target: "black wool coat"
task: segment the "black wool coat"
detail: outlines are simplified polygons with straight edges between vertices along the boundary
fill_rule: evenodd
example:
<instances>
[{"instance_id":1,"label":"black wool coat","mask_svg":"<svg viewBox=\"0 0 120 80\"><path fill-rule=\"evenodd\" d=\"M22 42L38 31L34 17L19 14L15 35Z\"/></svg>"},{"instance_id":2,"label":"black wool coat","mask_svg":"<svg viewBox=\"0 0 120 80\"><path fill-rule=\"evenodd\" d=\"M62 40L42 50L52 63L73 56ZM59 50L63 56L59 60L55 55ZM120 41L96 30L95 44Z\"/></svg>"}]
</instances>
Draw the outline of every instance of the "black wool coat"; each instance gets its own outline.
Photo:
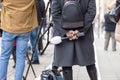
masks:
<instances>
[{"instance_id":1,"label":"black wool coat","mask_svg":"<svg viewBox=\"0 0 120 80\"><path fill-rule=\"evenodd\" d=\"M38 23L40 26L41 19L45 17L45 4L44 0L36 0L37 15Z\"/></svg>"},{"instance_id":2,"label":"black wool coat","mask_svg":"<svg viewBox=\"0 0 120 80\"><path fill-rule=\"evenodd\" d=\"M77 40L71 41L67 39L62 41L62 43L55 45L54 51L54 55L53 66L70 66L77 65L84 66L94 64L95 62L94 48L93 43L94 39L93 32L93 28L92 23L96 14L96 7L95 0L80 0L80 5L81 5L84 18L84 24L83 28L76 29L79 30L81 32L85 32L85 36L81 37ZM52 0L51 10L53 22L53 36L65 36L65 35L68 30L63 29L61 24L61 16L62 8L64 3L63 0Z\"/></svg>"}]
</instances>

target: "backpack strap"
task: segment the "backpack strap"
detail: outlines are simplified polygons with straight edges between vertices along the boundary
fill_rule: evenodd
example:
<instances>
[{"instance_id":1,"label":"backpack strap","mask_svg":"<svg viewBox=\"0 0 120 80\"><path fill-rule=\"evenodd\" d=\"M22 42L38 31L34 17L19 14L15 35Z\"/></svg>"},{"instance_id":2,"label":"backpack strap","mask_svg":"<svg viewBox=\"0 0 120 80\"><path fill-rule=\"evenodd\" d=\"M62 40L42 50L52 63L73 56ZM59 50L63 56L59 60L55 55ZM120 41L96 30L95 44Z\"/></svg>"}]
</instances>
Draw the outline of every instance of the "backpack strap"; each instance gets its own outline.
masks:
<instances>
[{"instance_id":1,"label":"backpack strap","mask_svg":"<svg viewBox=\"0 0 120 80\"><path fill-rule=\"evenodd\" d=\"M64 0L58 0L59 5L60 5L62 11L62 9L64 4Z\"/></svg>"},{"instance_id":2,"label":"backpack strap","mask_svg":"<svg viewBox=\"0 0 120 80\"><path fill-rule=\"evenodd\" d=\"M62 9L65 2L65 0L57 0L61 2L58 3L60 3L61 9ZM80 2L80 0L75 0L78 2ZM73 1L71 0L66 0L69 1Z\"/></svg>"},{"instance_id":3,"label":"backpack strap","mask_svg":"<svg viewBox=\"0 0 120 80\"><path fill-rule=\"evenodd\" d=\"M78 2L80 2L80 0L75 0Z\"/></svg>"},{"instance_id":4,"label":"backpack strap","mask_svg":"<svg viewBox=\"0 0 120 80\"><path fill-rule=\"evenodd\" d=\"M64 2L67 1L75 1L80 2L80 0L63 0Z\"/></svg>"}]
</instances>

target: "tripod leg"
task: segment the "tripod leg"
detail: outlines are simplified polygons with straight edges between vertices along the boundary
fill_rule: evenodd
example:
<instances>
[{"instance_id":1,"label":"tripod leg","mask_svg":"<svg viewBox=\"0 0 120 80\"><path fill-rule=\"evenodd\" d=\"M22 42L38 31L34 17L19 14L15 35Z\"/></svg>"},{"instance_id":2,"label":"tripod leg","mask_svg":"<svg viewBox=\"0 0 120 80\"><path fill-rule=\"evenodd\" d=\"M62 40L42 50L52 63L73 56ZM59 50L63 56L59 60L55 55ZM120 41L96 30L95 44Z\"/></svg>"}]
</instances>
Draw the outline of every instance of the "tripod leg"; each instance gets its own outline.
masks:
<instances>
[{"instance_id":1,"label":"tripod leg","mask_svg":"<svg viewBox=\"0 0 120 80\"><path fill-rule=\"evenodd\" d=\"M24 78L24 80L26 80L26 78L27 78L30 67L31 67L33 73L36 79L36 75L33 67L31 63L31 61L28 55L28 52L27 54L27 58L30 63L29 64L26 74ZM34 55L32 55L31 60L33 56Z\"/></svg>"},{"instance_id":2,"label":"tripod leg","mask_svg":"<svg viewBox=\"0 0 120 80\"><path fill-rule=\"evenodd\" d=\"M23 80L27 80L26 79L23 75Z\"/></svg>"},{"instance_id":3,"label":"tripod leg","mask_svg":"<svg viewBox=\"0 0 120 80\"><path fill-rule=\"evenodd\" d=\"M31 67L34 75L36 77L33 67L31 63L32 58L34 53L34 49L33 52L31 59L29 57L27 53L27 57L30 63L27 70L25 77L23 75L23 80L26 80L30 67ZM44 21L44 17L41 22L41 24L38 34L36 42L35 40L35 46L38 42L40 33L41 33L41 29L43 25ZM46 14L48 7L50 3L51 2L48 2L46 10L45 9L45 14ZM42 39L42 36L48 31L44 31L46 32L41 36ZM49 25L49 28L48 29L51 27ZM50 25L52 24L48 24ZM49 42L48 43L49 45Z\"/></svg>"},{"instance_id":4,"label":"tripod leg","mask_svg":"<svg viewBox=\"0 0 120 80\"><path fill-rule=\"evenodd\" d=\"M48 41L45 47L41 53L40 55L43 55L45 50L46 50L49 44L49 43Z\"/></svg>"},{"instance_id":5,"label":"tripod leg","mask_svg":"<svg viewBox=\"0 0 120 80\"><path fill-rule=\"evenodd\" d=\"M44 52L48 46L49 44L49 36L50 30L49 32L51 25L52 27L52 23L50 23L48 28L45 32L45 33L44 32L42 36L41 34L41 38L40 36L41 39L43 35L44 35L48 30L47 39L47 43L45 47L42 51L40 55L43 55L44 53Z\"/></svg>"},{"instance_id":6,"label":"tripod leg","mask_svg":"<svg viewBox=\"0 0 120 80\"><path fill-rule=\"evenodd\" d=\"M43 55L45 50L46 50L49 44L49 29L48 32L47 43L45 47L41 53L41 55Z\"/></svg>"},{"instance_id":7,"label":"tripod leg","mask_svg":"<svg viewBox=\"0 0 120 80\"><path fill-rule=\"evenodd\" d=\"M26 78L27 78L30 67L32 68L33 73L36 79L36 75L32 65L31 63L35 50L34 52L34 47L33 49L33 53L31 59L29 57L27 52L27 56L29 63L29 64L26 74L24 78L24 80L26 80ZM41 32L41 27L40 27L37 37L36 41L35 42L35 46L34 46L35 48L37 44L39 39L39 35ZM42 25L44 21L44 18L41 22Z\"/></svg>"}]
</instances>

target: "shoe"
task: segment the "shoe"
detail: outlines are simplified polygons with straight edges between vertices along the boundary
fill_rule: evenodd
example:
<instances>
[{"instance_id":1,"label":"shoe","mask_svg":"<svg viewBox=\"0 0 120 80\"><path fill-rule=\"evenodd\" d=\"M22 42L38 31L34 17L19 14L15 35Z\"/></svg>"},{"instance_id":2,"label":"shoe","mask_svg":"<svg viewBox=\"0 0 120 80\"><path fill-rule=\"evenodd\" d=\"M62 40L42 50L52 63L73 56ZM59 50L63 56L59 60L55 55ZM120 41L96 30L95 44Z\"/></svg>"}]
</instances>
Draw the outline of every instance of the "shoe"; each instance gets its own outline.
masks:
<instances>
[{"instance_id":1,"label":"shoe","mask_svg":"<svg viewBox=\"0 0 120 80\"><path fill-rule=\"evenodd\" d=\"M104 48L104 51L107 51L109 49Z\"/></svg>"},{"instance_id":2,"label":"shoe","mask_svg":"<svg viewBox=\"0 0 120 80\"><path fill-rule=\"evenodd\" d=\"M34 60L36 61L31 61L31 64L40 64L39 60ZM30 62L27 63L30 64Z\"/></svg>"},{"instance_id":3,"label":"shoe","mask_svg":"<svg viewBox=\"0 0 120 80\"><path fill-rule=\"evenodd\" d=\"M115 49L112 50L113 52L117 50Z\"/></svg>"}]
</instances>

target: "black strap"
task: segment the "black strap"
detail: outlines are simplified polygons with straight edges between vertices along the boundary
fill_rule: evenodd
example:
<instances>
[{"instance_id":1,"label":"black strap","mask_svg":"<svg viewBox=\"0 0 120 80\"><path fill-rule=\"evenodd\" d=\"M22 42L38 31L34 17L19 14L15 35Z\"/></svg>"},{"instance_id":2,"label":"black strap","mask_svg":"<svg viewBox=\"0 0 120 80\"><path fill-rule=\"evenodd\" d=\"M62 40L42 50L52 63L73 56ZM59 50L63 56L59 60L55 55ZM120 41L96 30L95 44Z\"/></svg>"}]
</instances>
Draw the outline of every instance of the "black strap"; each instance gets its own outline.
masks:
<instances>
[{"instance_id":1,"label":"black strap","mask_svg":"<svg viewBox=\"0 0 120 80\"><path fill-rule=\"evenodd\" d=\"M58 1L60 4L61 9L62 9L64 4L64 0L58 0Z\"/></svg>"},{"instance_id":2,"label":"black strap","mask_svg":"<svg viewBox=\"0 0 120 80\"><path fill-rule=\"evenodd\" d=\"M69 1L75 1L80 2L80 0L66 0ZM64 2L66 1L64 0L63 0Z\"/></svg>"},{"instance_id":3,"label":"black strap","mask_svg":"<svg viewBox=\"0 0 120 80\"><path fill-rule=\"evenodd\" d=\"M59 2L62 10L64 3L64 1L66 0L57 0L61 2ZM79 2L81 1L79 0L75 0ZM69 1L70 0L68 0L68 1ZM71 0L71 1L72 1L73 0Z\"/></svg>"},{"instance_id":4,"label":"black strap","mask_svg":"<svg viewBox=\"0 0 120 80\"><path fill-rule=\"evenodd\" d=\"M75 0L79 2L81 1L79 0Z\"/></svg>"}]
</instances>

